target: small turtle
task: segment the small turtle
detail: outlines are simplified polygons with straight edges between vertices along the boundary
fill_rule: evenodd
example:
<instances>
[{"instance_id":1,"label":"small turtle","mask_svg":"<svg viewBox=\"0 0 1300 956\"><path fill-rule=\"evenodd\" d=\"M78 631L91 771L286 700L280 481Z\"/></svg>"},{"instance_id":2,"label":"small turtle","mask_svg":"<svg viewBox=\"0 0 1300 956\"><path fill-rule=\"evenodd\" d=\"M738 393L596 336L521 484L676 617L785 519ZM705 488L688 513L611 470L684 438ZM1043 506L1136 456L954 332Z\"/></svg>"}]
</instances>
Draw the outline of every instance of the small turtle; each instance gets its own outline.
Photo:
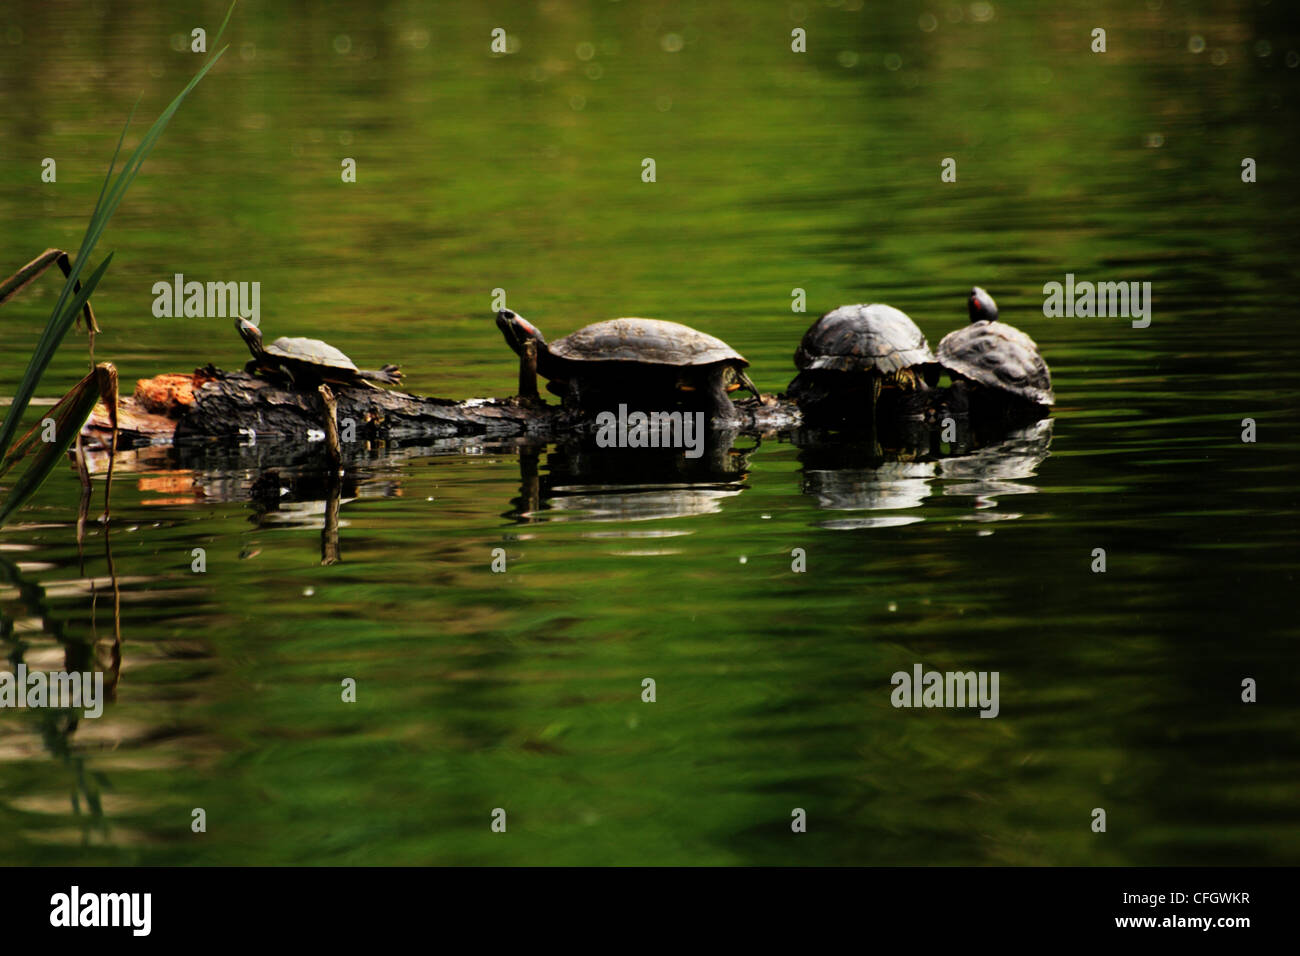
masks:
<instances>
[{"instance_id":1,"label":"small turtle","mask_svg":"<svg viewBox=\"0 0 1300 956\"><path fill-rule=\"evenodd\" d=\"M396 365L385 365L379 370L361 370L340 350L320 340L296 337L280 337L268 346L263 346L261 330L246 319L238 318L235 323L237 330L247 345L253 357L245 368L249 373L264 372L278 373L287 377L293 385L304 387L325 382L347 385L368 385L374 388L373 381L394 385L401 383L402 374Z\"/></svg>"},{"instance_id":2,"label":"small turtle","mask_svg":"<svg viewBox=\"0 0 1300 956\"><path fill-rule=\"evenodd\" d=\"M508 344L520 357L520 397L535 398L537 373L548 379L548 390L560 396L566 405L581 408L607 397L639 398L660 392L666 398L706 401L715 416L734 418L734 407L727 393L745 387L757 397L759 393L743 370L749 362L721 340L679 323L641 318L620 318L591 324L549 344L537 328L513 311L501 310L495 319Z\"/></svg>"},{"instance_id":3,"label":"small turtle","mask_svg":"<svg viewBox=\"0 0 1300 956\"><path fill-rule=\"evenodd\" d=\"M939 362L956 380L979 389L990 389L1036 405L1049 406L1055 402L1049 370L1035 343L1028 335L1012 326L998 321L998 309L992 297L982 288L973 287L968 298L969 324L946 335L939 345L937 355Z\"/></svg>"},{"instance_id":4,"label":"small turtle","mask_svg":"<svg viewBox=\"0 0 1300 956\"><path fill-rule=\"evenodd\" d=\"M932 383L937 371L936 361L922 332L905 313L887 304L844 305L823 315L806 332L795 354L795 363L799 371L787 390L790 397L808 408L819 407L842 414L854 403L868 396L859 394L868 391L874 420L874 410L884 388L904 390L922 389Z\"/></svg>"}]
</instances>

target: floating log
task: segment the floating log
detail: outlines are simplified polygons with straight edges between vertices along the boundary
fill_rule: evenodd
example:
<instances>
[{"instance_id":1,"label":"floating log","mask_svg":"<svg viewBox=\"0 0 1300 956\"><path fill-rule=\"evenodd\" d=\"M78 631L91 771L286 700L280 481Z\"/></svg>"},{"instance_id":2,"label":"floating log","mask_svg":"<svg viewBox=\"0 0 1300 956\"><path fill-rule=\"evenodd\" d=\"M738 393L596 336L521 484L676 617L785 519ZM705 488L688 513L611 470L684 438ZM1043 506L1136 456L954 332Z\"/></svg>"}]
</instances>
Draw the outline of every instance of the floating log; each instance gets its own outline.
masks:
<instances>
[{"instance_id":1,"label":"floating log","mask_svg":"<svg viewBox=\"0 0 1300 956\"><path fill-rule=\"evenodd\" d=\"M304 443L325 437L322 398L316 389L298 390L243 371L230 372L207 366L187 375L171 373L138 381L133 395L120 401L119 416L123 445L157 444L228 440L243 443ZM459 401L414 395L381 388L334 385L337 422L345 441L396 440L466 436L503 437L514 436L553 437L591 426L590 417L545 401L514 398L488 398ZM745 433L771 433L799 426L801 418L795 404L769 396L737 402L737 421L726 427ZM107 410L98 406L85 426L92 436L103 437L108 427Z\"/></svg>"},{"instance_id":2,"label":"floating log","mask_svg":"<svg viewBox=\"0 0 1300 956\"><path fill-rule=\"evenodd\" d=\"M208 365L189 374L170 373L139 381L132 395L119 404L119 447L222 442L263 446L293 445L301 449L327 438L326 406L317 388L299 389L243 371L227 372ZM365 386L334 385L335 415L343 443L515 437L546 441L587 432L594 428L593 417L539 399L488 398L457 401ZM884 392L877 408L875 439L886 445L924 443L950 417L965 431L999 433L1045 416L1047 410L1022 403L1008 404L996 394L972 397L963 386L941 389ZM804 427L859 430L871 427L871 417L858 401L808 402L803 409L785 397L766 395L735 402L736 421L714 427L737 434L766 436ZM104 443L109 430L107 410L98 405L85 426L90 438Z\"/></svg>"}]
</instances>

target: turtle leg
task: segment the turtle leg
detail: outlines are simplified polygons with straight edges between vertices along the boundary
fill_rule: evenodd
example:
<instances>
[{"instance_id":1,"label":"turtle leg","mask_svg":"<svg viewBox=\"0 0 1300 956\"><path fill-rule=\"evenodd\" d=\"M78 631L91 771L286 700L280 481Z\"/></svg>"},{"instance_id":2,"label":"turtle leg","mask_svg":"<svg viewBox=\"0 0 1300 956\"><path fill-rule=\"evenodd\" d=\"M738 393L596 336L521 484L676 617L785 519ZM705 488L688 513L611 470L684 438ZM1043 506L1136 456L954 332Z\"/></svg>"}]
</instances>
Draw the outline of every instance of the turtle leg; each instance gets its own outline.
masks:
<instances>
[{"instance_id":1,"label":"turtle leg","mask_svg":"<svg viewBox=\"0 0 1300 956\"><path fill-rule=\"evenodd\" d=\"M750 391L753 396L761 401L761 396L758 390L749 377L742 369L735 369L737 378L743 387Z\"/></svg>"},{"instance_id":2,"label":"turtle leg","mask_svg":"<svg viewBox=\"0 0 1300 956\"><path fill-rule=\"evenodd\" d=\"M520 358L518 389L518 395L521 399L532 400L539 400L539 395L537 381L537 347L535 341L528 340L523 343Z\"/></svg>"},{"instance_id":3,"label":"turtle leg","mask_svg":"<svg viewBox=\"0 0 1300 956\"><path fill-rule=\"evenodd\" d=\"M244 369L246 373L258 376L283 388L287 384L289 388L295 387L296 383L290 370L285 366L252 359L245 364Z\"/></svg>"},{"instance_id":4,"label":"turtle leg","mask_svg":"<svg viewBox=\"0 0 1300 956\"><path fill-rule=\"evenodd\" d=\"M356 372L357 377L363 380L394 385L400 384L402 376L399 366L388 364L377 370L369 370L361 369Z\"/></svg>"},{"instance_id":5,"label":"turtle leg","mask_svg":"<svg viewBox=\"0 0 1300 956\"><path fill-rule=\"evenodd\" d=\"M284 364L273 364L256 359L252 359L244 365L245 372L251 375L257 375L281 385L287 382L290 388L296 385L292 372Z\"/></svg>"}]
</instances>

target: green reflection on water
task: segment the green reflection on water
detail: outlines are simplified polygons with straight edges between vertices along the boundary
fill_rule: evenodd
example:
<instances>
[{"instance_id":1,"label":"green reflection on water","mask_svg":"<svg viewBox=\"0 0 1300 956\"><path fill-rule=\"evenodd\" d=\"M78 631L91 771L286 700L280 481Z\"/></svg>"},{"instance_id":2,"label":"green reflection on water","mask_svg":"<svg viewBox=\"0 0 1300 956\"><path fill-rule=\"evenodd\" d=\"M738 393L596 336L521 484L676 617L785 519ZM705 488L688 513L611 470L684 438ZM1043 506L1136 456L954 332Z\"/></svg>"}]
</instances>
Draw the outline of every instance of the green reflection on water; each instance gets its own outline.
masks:
<instances>
[{"instance_id":1,"label":"green reflection on water","mask_svg":"<svg viewBox=\"0 0 1300 956\"><path fill-rule=\"evenodd\" d=\"M123 670L110 712L64 736L27 714L0 717L0 861L17 862L266 863L1297 863L1294 626L1285 598L1295 586L1297 351L1289 318L1297 243L1292 51L1300 42L1268 7L995 4L988 23L940 6L766 5L556 3L438 13L405 3L327 7L308 18L264 7L237 10L231 54L179 113L104 239L118 254L95 302L105 329L96 350L133 378L246 358L227 321L153 319L151 285L170 276L261 282L263 323L271 334L321 334L364 365L401 361L412 391L456 397L508 393L516 371L488 313L493 288L555 337L596 319L637 313L685 322L721 336L745 354L762 389L781 390L809 315L790 313L791 289L806 289L811 312L852 301L889 301L912 314L933 342L962 319L962 292L976 281L1044 348L1059 398L1049 458L992 488L941 470L835 474L786 441L764 440L738 477L651 521L565 511L574 496L554 489L538 522L517 521L521 463L512 448L369 463L342 507L342 564L319 566L319 506L299 520L264 520L245 499L253 472L223 463L147 466L115 488L114 563L122 593ZM0 23L0 249L13 265L79 236L119 123L141 88L146 116L197 62L169 42L192 24L144 9L47 12L19 1ZM17 585L0 592L30 665L64 660L51 626L75 643L92 638L92 608L74 548L76 477L55 476L0 543L22 581L44 587L46 622ZM889 676L918 662L937 670L999 670L1002 716L891 709ZM1041 285L1065 275L1154 283L1154 324L1043 318ZM57 282L7 305L0 329L0 393L11 393ZM101 816L69 810L78 769L57 755L66 743L97 774ZM521 42L516 55L488 56L489 31L501 24ZM107 575L100 532L91 533L85 575ZM48 382L77 378L83 357L67 349ZM1093 21L1109 23L1110 53L1086 53ZM58 158L58 186L38 182L42 156ZM1238 703L1245 676L1261 681L1259 705ZM808 30L809 54L788 53L792 27ZM1260 182L1240 182L1242 156L1260 161ZM508 809L508 835L488 831L493 807ZM358 680L357 704L338 703L341 678ZM207 548L207 575L189 573L191 548ZM789 833L792 808L808 810L809 833ZM1095 547L1108 551L1108 574L1087 573ZM1243 417L1259 422L1259 443L1239 442ZM208 810L208 833L189 833L194 806ZM1111 817L1104 837L1087 829L1097 806ZM958 182L938 181L946 156L958 158ZM338 178L344 156L358 160L357 184ZM103 591L93 611L101 646L106 632ZM657 680L657 703L640 702L642 678ZM640 182L642 158L656 159L658 182ZM807 550L808 572L790 573L794 547ZM496 547L508 552L507 574L488 570Z\"/></svg>"}]
</instances>

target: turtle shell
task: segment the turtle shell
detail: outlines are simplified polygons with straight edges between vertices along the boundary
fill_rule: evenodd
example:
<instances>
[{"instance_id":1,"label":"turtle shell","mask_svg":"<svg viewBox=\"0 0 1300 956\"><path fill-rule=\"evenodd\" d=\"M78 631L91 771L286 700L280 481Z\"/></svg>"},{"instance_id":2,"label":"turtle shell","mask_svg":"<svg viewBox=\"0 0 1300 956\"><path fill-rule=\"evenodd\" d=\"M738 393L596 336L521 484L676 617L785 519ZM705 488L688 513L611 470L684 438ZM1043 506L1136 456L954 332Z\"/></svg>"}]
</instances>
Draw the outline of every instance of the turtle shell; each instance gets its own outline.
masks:
<instances>
[{"instance_id":1,"label":"turtle shell","mask_svg":"<svg viewBox=\"0 0 1300 956\"><path fill-rule=\"evenodd\" d=\"M916 365L932 363L936 361L922 332L905 313L888 305L869 304L842 306L823 315L805 334L795 354L795 364L801 370L864 371L877 370L885 376Z\"/></svg>"},{"instance_id":2,"label":"turtle shell","mask_svg":"<svg viewBox=\"0 0 1300 956\"><path fill-rule=\"evenodd\" d=\"M944 368L982 385L1001 390L1031 402L1051 406L1055 401L1048 368L1035 343L1028 335L1012 326L998 321L977 321L951 332L940 342L937 359Z\"/></svg>"},{"instance_id":3,"label":"turtle shell","mask_svg":"<svg viewBox=\"0 0 1300 956\"><path fill-rule=\"evenodd\" d=\"M737 352L721 340L680 323L642 318L619 318L589 325L547 345L549 352L558 358L576 362L628 362L655 365L682 366L702 366L728 361L745 367L749 363Z\"/></svg>"},{"instance_id":4,"label":"turtle shell","mask_svg":"<svg viewBox=\"0 0 1300 956\"><path fill-rule=\"evenodd\" d=\"M294 360L307 364L323 367L357 372L357 367L348 356L336 348L320 340L298 337L280 337L264 348L267 354L279 358Z\"/></svg>"}]
</instances>

